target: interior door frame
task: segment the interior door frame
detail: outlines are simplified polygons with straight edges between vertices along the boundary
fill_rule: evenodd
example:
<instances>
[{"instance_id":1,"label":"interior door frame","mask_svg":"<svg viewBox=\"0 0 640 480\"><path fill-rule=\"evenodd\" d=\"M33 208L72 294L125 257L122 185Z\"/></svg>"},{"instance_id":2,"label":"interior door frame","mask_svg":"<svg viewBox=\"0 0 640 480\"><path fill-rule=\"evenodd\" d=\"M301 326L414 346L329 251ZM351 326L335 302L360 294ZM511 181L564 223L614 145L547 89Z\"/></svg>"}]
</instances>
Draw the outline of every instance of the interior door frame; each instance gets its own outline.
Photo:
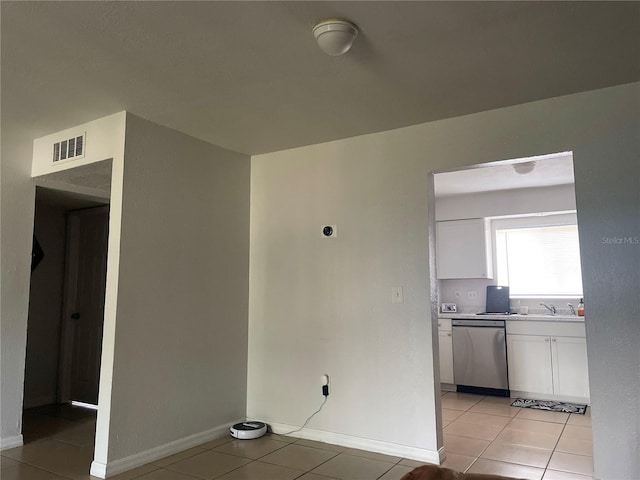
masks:
<instances>
[{"instance_id":1,"label":"interior door frame","mask_svg":"<svg viewBox=\"0 0 640 480\"><path fill-rule=\"evenodd\" d=\"M109 204L104 206L93 207L67 212L66 232L65 265L61 327L59 363L58 390L57 399L59 403L68 403L71 399L71 385L73 354L75 341L74 332L74 321L71 316L74 312L78 273L78 257L79 227L77 223L70 220L70 216L76 215L93 214L98 210L108 213L110 208Z\"/></svg>"}]
</instances>

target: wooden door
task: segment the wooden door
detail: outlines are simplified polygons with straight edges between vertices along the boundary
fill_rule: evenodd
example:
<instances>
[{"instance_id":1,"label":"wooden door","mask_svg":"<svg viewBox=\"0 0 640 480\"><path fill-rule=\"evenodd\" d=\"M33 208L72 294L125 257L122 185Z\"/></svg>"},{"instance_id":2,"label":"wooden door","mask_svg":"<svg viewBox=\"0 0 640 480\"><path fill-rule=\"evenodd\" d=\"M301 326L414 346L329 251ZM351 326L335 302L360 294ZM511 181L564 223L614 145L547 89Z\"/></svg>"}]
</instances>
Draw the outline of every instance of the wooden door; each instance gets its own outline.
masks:
<instances>
[{"instance_id":1,"label":"wooden door","mask_svg":"<svg viewBox=\"0 0 640 480\"><path fill-rule=\"evenodd\" d=\"M62 386L66 391L61 396L63 401L72 400L97 405L103 328L108 230L108 207L98 207L69 213L67 219L67 275L66 273L63 344Z\"/></svg>"}]
</instances>

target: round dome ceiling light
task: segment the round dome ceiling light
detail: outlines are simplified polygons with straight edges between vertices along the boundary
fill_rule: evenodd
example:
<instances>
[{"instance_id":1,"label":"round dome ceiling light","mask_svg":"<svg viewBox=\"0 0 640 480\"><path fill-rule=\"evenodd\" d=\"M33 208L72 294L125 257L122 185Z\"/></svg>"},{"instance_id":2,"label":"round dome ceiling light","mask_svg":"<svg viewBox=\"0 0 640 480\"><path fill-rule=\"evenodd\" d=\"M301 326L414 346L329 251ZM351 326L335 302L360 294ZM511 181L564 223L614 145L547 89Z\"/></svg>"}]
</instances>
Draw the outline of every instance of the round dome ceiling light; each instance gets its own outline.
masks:
<instances>
[{"instance_id":1,"label":"round dome ceiling light","mask_svg":"<svg viewBox=\"0 0 640 480\"><path fill-rule=\"evenodd\" d=\"M345 54L351 47L359 31L356 25L349 21L338 19L328 19L320 22L314 26L312 31L321 50L327 54L333 56L337 56Z\"/></svg>"},{"instance_id":2,"label":"round dome ceiling light","mask_svg":"<svg viewBox=\"0 0 640 480\"><path fill-rule=\"evenodd\" d=\"M536 166L536 162L535 161L531 161L529 162L519 163L513 165L513 170L514 168L515 172L521 175L525 175L530 173L534 170Z\"/></svg>"}]
</instances>

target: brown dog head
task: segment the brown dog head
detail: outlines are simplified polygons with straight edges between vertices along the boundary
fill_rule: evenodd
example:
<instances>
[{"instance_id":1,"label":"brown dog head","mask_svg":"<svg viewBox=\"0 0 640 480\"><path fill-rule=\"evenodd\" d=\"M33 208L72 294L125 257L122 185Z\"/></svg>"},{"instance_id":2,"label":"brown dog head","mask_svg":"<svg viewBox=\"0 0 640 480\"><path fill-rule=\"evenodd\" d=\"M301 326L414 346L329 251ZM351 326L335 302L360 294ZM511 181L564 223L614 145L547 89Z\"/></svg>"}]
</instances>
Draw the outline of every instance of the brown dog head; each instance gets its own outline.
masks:
<instances>
[{"instance_id":1,"label":"brown dog head","mask_svg":"<svg viewBox=\"0 0 640 480\"><path fill-rule=\"evenodd\" d=\"M403 476L400 480L459 480L461 475L460 473L450 469L441 467L434 465L425 465L418 467Z\"/></svg>"},{"instance_id":2,"label":"brown dog head","mask_svg":"<svg viewBox=\"0 0 640 480\"><path fill-rule=\"evenodd\" d=\"M467 473L467 474L454 471L450 469L433 465L423 465L404 475L400 480L518 480L511 477L507 477L495 475Z\"/></svg>"}]
</instances>

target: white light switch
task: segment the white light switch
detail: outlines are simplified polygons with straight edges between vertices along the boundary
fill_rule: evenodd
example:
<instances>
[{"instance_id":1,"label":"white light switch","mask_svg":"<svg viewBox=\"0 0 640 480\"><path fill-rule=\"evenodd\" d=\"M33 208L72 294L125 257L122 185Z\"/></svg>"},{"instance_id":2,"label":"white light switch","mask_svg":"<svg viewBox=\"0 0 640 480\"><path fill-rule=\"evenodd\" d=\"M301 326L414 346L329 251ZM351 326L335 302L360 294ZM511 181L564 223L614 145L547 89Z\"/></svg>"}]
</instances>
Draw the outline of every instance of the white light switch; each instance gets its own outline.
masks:
<instances>
[{"instance_id":1,"label":"white light switch","mask_svg":"<svg viewBox=\"0 0 640 480\"><path fill-rule=\"evenodd\" d=\"M402 287L392 287L392 303L400 304L404 303L403 296L403 291Z\"/></svg>"}]
</instances>

